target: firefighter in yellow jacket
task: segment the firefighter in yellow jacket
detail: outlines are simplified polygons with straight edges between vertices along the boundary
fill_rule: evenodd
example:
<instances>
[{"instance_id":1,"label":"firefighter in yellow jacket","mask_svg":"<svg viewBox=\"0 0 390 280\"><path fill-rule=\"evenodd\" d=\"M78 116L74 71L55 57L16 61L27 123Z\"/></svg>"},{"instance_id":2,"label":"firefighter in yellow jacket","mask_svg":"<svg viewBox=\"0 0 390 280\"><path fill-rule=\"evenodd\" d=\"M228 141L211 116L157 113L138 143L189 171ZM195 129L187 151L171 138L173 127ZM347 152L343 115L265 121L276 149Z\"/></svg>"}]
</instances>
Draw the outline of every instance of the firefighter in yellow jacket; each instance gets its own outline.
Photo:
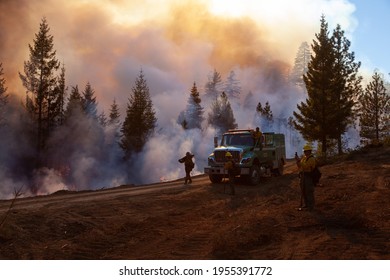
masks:
<instances>
[{"instance_id":1,"label":"firefighter in yellow jacket","mask_svg":"<svg viewBox=\"0 0 390 280\"><path fill-rule=\"evenodd\" d=\"M231 195L235 195L235 188L234 184L235 176L235 171L236 165L233 158L231 153L230 152L226 152L225 156L227 160L224 165L224 169L227 170L229 179L229 184L231 192Z\"/></svg>"},{"instance_id":2,"label":"firefighter in yellow jacket","mask_svg":"<svg viewBox=\"0 0 390 280\"><path fill-rule=\"evenodd\" d=\"M306 210L310 211L314 210L315 199L314 198L314 190L315 184L314 186L312 174L314 169L316 165L316 160L312 154L312 149L311 145L307 144L303 147L304 154L300 159L297 154L295 155L296 163L299 169L300 178L301 196L301 204L298 210Z\"/></svg>"},{"instance_id":3,"label":"firefighter in yellow jacket","mask_svg":"<svg viewBox=\"0 0 390 280\"><path fill-rule=\"evenodd\" d=\"M263 133L261 132L259 127L256 127L256 130L252 132L252 136L254 141L254 145L260 145L258 146L262 147L263 137Z\"/></svg>"}]
</instances>

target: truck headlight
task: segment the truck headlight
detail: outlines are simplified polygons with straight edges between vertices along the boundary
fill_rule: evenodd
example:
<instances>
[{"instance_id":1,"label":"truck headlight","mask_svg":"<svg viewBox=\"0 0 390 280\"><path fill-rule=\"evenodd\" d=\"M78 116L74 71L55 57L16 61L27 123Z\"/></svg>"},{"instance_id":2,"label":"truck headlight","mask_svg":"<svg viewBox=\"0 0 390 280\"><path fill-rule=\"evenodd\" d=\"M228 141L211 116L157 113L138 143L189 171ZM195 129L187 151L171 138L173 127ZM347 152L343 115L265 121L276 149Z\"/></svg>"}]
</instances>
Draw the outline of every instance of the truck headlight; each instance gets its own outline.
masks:
<instances>
[{"instance_id":1,"label":"truck headlight","mask_svg":"<svg viewBox=\"0 0 390 280\"><path fill-rule=\"evenodd\" d=\"M246 163L250 162L251 158L250 157L248 158L243 158L241 161L242 164L246 164Z\"/></svg>"},{"instance_id":2,"label":"truck headlight","mask_svg":"<svg viewBox=\"0 0 390 280\"><path fill-rule=\"evenodd\" d=\"M213 157L208 157L208 165L211 165L215 163L215 161Z\"/></svg>"}]
</instances>

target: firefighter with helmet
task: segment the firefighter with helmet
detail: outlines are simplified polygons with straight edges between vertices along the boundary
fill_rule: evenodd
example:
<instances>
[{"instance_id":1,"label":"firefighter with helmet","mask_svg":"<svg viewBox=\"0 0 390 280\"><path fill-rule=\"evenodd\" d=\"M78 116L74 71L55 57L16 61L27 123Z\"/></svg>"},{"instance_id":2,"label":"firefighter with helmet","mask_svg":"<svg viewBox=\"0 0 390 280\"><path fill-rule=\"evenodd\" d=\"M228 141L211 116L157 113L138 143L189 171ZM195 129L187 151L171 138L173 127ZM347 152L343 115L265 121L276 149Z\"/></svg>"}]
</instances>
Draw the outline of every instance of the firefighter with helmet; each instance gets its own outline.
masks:
<instances>
[{"instance_id":1,"label":"firefighter with helmet","mask_svg":"<svg viewBox=\"0 0 390 280\"><path fill-rule=\"evenodd\" d=\"M315 184L313 183L313 179L312 175L314 170L316 166L316 160L312 154L312 147L310 144L306 144L303 148L303 155L300 159L296 153L295 157L296 163L299 169L300 180L301 196L301 204L298 210L304 210L313 211L315 202L314 195L314 190Z\"/></svg>"},{"instance_id":2,"label":"firefighter with helmet","mask_svg":"<svg viewBox=\"0 0 390 280\"><path fill-rule=\"evenodd\" d=\"M228 175L229 179L230 193L231 195L235 195L235 188L234 184L235 176L236 165L233 158L231 153L228 150L225 155L226 159L226 161L224 165L224 169L227 170Z\"/></svg>"},{"instance_id":3,"label":"firefighter with helmet","mask_svg":"<svg viewBox=\"0 0 390 280\"><path fill-rule=\"evenodd\" d=\"M184 163L186 176L185 177L185 183L183 184L187 185L187 181L190 185L192 183L191 172L193 169L195 165L192 159L195 156L189 152L187 152L185 156L182 158L178 160L178 162L183 163Z\"/></svg>"},{"instance_id":4,"label":"firefighter with helmet","mask_svg":"<svg viewBox=\"0 0 390 280\"><path fill-rule=\"evenodd\" d=\"M256 130L252 132L252 136L254 141L254 146L259 145L261 148L262 146L262 144L264 140L263 137L263 133L261 132L259 127L256 127Z\"/></svg>"}]
</instances>

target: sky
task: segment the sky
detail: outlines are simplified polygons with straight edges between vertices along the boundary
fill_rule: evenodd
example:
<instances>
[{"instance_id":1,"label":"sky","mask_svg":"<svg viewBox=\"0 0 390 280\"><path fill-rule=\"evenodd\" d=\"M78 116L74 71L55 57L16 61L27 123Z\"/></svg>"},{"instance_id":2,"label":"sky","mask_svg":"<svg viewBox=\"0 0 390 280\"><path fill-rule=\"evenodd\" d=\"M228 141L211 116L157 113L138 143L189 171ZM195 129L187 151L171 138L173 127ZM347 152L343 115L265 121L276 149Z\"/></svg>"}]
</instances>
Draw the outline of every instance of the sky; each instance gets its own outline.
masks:
<instances>
[{"instance_id":1,"label":"sky","mask_svg":"<svg viewBox=\"0 0 390 280\"><path fill-rule=\"evenodd\" d=\"M352 43L352 48L354 49L357 59L362 62L362 67L366 73L372 74L375 69L379 69L388 79L390 71L390 59L387 53L389 52L390 44L390 38L387 34L387 30L390 26L390 2L386 0L376 0L372 1L362 0L354 0L350 2L355 5L355 11L352 15L356 18L357 26L353 31L350 39Z\"/></svg>"},{"instance_id":2,"label":"sky","mask_svg":"<svg viewBox=\"0 0 390 280\"><path fill-rule=\"evenodd\" d=\"M120 0L0 0L0 20L2 27L0 34L0 61L3 65L8 91L23 96L25 91L21 84L18 73L23 71L23 62L28 60L29 52L28 45L33 43L34 34L38 32L41 19L46 17L54 39L54 48L57 52L57 58L65 65L68 87L77 85L82 89L88 81L96 91L102 109L107 111L114 98L124 103L137 74L143 68L151 90L162 105L167 106L165 97L177 92L187 91L195 81L202 88L210 72L215 69L225 78L231 70L236 71L245 91L263 92L267 81L252 77L263 77L273 71L283 71L292 65L299 46L304 41L311 43L319 29L320 16L324 14L331 30L339 23L352 43L351 49L362 64L361 73L369 78L375 68L386 74L390 72L390 61L386 54L390 38L384 34L389 22L390 3L385 0L366 1L362 0L273 0L163 0L128 1ZM185 98L178 99L185 104Z\"/></svg>"}]
</instances>

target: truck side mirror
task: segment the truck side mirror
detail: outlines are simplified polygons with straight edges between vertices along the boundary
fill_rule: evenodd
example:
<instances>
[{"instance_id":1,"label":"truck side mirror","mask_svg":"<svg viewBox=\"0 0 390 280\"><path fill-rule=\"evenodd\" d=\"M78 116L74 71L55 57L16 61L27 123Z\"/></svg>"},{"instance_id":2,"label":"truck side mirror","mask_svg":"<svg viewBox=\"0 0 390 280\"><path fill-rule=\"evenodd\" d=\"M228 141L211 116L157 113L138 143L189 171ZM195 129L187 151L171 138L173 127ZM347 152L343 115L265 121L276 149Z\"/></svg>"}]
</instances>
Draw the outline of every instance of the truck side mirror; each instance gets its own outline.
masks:
<instances>
[{"instance_id":1,"label":"truck side mirror","mask_svg":"<svg viewBox=\"0 0 390 280\"><path fill-rule=\"evenodd\" d=\"M218 137L216 137L218 136L214 137L214 147L218 147Z\"/></svg>"}]
</instances>

